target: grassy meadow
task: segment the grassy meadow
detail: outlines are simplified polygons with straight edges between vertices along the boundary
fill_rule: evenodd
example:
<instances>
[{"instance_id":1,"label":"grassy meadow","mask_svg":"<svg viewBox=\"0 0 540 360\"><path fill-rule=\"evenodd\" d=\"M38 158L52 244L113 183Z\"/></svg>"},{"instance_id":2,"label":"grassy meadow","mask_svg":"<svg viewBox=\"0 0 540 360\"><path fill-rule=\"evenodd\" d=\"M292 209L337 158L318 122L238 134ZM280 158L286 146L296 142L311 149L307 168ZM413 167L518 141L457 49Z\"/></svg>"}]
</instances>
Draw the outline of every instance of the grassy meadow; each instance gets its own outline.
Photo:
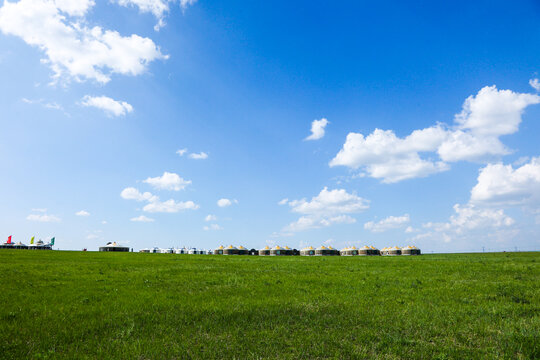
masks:
<instances>
[{"instance_id":1,"label":"grassy meadow","mask_svg":"<svg viewBox=\"0 0 540 360\"><path fill-rule=\"evenodd\" d=\"M0 250L0 359L86 359L175 359L198 358L221 359L310 359L323 358L440 359L491 358L540 359L540 253L503 253L424 255L415 257L271 257Z\"/></svg>"}]
</instances>

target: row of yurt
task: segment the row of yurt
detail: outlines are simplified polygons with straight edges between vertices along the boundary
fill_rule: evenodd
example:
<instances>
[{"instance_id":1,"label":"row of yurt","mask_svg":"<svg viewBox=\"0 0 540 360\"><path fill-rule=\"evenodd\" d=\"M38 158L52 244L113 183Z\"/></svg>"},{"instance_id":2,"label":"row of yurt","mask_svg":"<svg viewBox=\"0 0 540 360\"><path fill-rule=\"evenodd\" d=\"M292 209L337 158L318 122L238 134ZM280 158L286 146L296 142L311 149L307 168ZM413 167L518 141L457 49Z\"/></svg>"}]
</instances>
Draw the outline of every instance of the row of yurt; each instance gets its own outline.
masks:
<instances>
[{"instance_id":1,"label":"row of yurt","mask_svg":"<svg viewBox=\"0 0 540 360\"><path fill-rule=\"evenodd\" d=\"M12 240L12 236L9 236L6 242L0 245L0 249L6 249L29 250L52 250L55 241L55 237L51 238L50 242L46 243L43 241L41 239L34 243L34 237L32 237L30 241L30 245L27 245L21 242L13 243Z\"/></svg>"}]
</instances>

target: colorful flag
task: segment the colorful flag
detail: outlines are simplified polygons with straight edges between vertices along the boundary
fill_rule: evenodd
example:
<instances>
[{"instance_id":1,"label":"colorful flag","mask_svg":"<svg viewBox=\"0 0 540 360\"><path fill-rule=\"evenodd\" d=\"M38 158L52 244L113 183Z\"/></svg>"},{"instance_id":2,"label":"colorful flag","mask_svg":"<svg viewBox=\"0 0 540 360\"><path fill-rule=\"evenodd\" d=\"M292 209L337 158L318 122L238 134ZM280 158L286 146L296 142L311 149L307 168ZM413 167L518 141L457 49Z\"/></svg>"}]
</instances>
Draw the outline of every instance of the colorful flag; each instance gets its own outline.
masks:
<instances>
[{"instance_id":1,"label":"colorful flag","mask_svg":"<svg viewBox=\"0 0 540 360\"><path fill-rule=\"evenodd\" d=\"M55 241L55 237L52 237L50 243L52 245L54 245Z\"/></svg>"},{"instance_id":2,"label":"colorful flag","mask_svg":"<svg viewBox=\"0 0 540 360\"><path fill-rule=\"evenodd\" d=\"M11 244L12 238L11 234L8 238L7 243L7 244Z\"/></svg>"},{"instance_id":3,"label":"colorful flag","mask_svg":"<svg viewBox=\"0 0 540 360\"><path fill-rule=\"evenodd\" d=\"M30 243L30 244L34 244L34 238L36 237L32 236Z\"/></svg>"}]
</instances>

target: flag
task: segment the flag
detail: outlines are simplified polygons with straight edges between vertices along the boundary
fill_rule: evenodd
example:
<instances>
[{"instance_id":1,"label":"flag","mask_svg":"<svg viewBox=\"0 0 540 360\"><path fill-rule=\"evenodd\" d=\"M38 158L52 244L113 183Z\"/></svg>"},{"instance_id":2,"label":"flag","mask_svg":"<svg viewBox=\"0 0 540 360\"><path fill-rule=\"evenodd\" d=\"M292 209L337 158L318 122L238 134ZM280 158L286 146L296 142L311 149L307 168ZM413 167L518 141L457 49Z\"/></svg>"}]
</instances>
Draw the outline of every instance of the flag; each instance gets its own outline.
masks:
<instances>
[{"instance_id":1,"label":"flag","mask_svg":"<svg viewBox=\"0 0 540 360\"><path fill-rule=\"evenodd\" d=\"M33 235L30 241L30 244L34 244L34 238L35 238Z\"/></svg>"},{"instance_id":2,"label":"flag","mask_svg":"<svg viewBox=\"0 0 540 360\"><path fill-rule=\"evenodd\" d=\"M52 237L50 243L52 245L54 245L55 241L55 237Z\"/></svg>"},{"instance_id":3,"label":"flag","mask_svg":"<svg viewBox=\"0 0 540 360\"><path fill-rule=\"evenodd\" d=\"M7 243L7 244L11 244L12 238L11 234L8 238Z\"/></svg>"}]
</instances>

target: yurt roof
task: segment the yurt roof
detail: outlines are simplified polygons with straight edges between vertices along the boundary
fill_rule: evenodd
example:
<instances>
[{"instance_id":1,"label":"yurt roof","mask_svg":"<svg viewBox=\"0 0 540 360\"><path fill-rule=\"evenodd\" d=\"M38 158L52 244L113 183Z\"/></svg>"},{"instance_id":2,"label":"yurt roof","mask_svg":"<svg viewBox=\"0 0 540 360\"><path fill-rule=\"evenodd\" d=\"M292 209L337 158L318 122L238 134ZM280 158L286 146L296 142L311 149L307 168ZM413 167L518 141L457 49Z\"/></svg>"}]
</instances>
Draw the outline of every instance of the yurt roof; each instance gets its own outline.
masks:
<instances>
[{"instance_id":1,"label":"yurt roof","mask_svg":"<svg viewBox=\"0 0 540 360\"><path fill-rule=\"evenodd\" d=\"M363 250L369 250L370 248L370 247L366 245L361 248Z\"/></svg>"},{"instance_id":2,"label":"yurt roof","mask_svg":"<svg viewBox=\"0 0 540 360\"><path fill-rule=\"evenodd\" d=\"M231 249L236 249L233 245L229 245L226 249L233 250Z\"/></svg>"},{"instance_id":3,"label":"yurt roof","mask_svg":"<svg viewBox=\"0 0 540 360\"><path fill-rule=\"evenodd\" d=\"M278 245L277 245L273 247L272 250L281 250L282 248Z\"/></svg>"},{"instance_id":4,"label":"yurt roof","mask_svg":"<svg viewBox=\"0 0 540 360\"><path fill-rule=\"evenodd\" d=\"M353 250L357 250L358 249L354 246L353 246L349 249Z\"/></svg>"},{"instance_id":5,"label":"yurt roof","mask_svg":"<svg viewBox=\"0 0 540 360\"><path fill-rule=\"evenodd\" d=\"M259 249L262 250L270 250L269 246L265 246L263 249Z\"/></svg>"},{"instance_id":6,"label":"yurt roof","mask_svg":"<svg viewBox=\"0 0 540 360\"><path fill-rule=\"evenodd\" d=\"M238 249L243 250L247 249L241 245L238 247Z\"/></svg>"},{"instance_id":7,"label":"yurt roof","mask_svg":"<svg viewBox=\"0 0 540 360\"><path fill-rule=\"evenodd\" d=\"M317 250L326 250L328 249L324 246L321 246L316 249Z\"/></svg>"},{"instance_id":8,"label":"yurt roof","mask_svg":"<svg viewBox=\"0 0 540 360\"><path fill-rule=\"evenodd\" d=\"M311 246L307 247L306 247L301 250L313 250L315 249Z\"/></svg>"},{"instance_id":9,"label":"yurt roof","mask_svg":"<svg viewBox=\"0 0 540 360\"><path fill-rule=\"evenodd\" d=\"M342 251L346 251L350 249L349 247L346 247L341 250Z\"/></svg>"},{"instance_id":10,"label":"yurt roof","mask_svg":"<svg viewBox=\"0 0 540 360\"><path fill-rule=\"evenodd\" d=\"M218 247L217 250L225 249L224 248L222 245Z\"/></svg>"},{"instance_id":11,"label":"yurt roof","mask_svg":"<svg viewBox=\"0 0 540 360\"><path fill-rule=\"evenodd\" d=\"M291 248L287 246L285 246L284 249L289 250L291 250Z\"/></svg>"},{"instance_id":12,"label":"yurt roof","mask_svg":"<svg viewBox=\"0 0 540 360\"><path fill-rule=\"evenodd\" d=\"M371 246L369 247L373 250L377 250L377 248L373 246Z\"/></svg>"},{"instance_id":13,"label":"yurt roof","mask_svg":"<svg viewBox=\"0 0 540 360\"><path fill-rule=\"evenodd\" d=\"M26 245L19 241L19 243L18 241L15 245L23 246L27 246Z\"/></svg>"}]
</instances>

